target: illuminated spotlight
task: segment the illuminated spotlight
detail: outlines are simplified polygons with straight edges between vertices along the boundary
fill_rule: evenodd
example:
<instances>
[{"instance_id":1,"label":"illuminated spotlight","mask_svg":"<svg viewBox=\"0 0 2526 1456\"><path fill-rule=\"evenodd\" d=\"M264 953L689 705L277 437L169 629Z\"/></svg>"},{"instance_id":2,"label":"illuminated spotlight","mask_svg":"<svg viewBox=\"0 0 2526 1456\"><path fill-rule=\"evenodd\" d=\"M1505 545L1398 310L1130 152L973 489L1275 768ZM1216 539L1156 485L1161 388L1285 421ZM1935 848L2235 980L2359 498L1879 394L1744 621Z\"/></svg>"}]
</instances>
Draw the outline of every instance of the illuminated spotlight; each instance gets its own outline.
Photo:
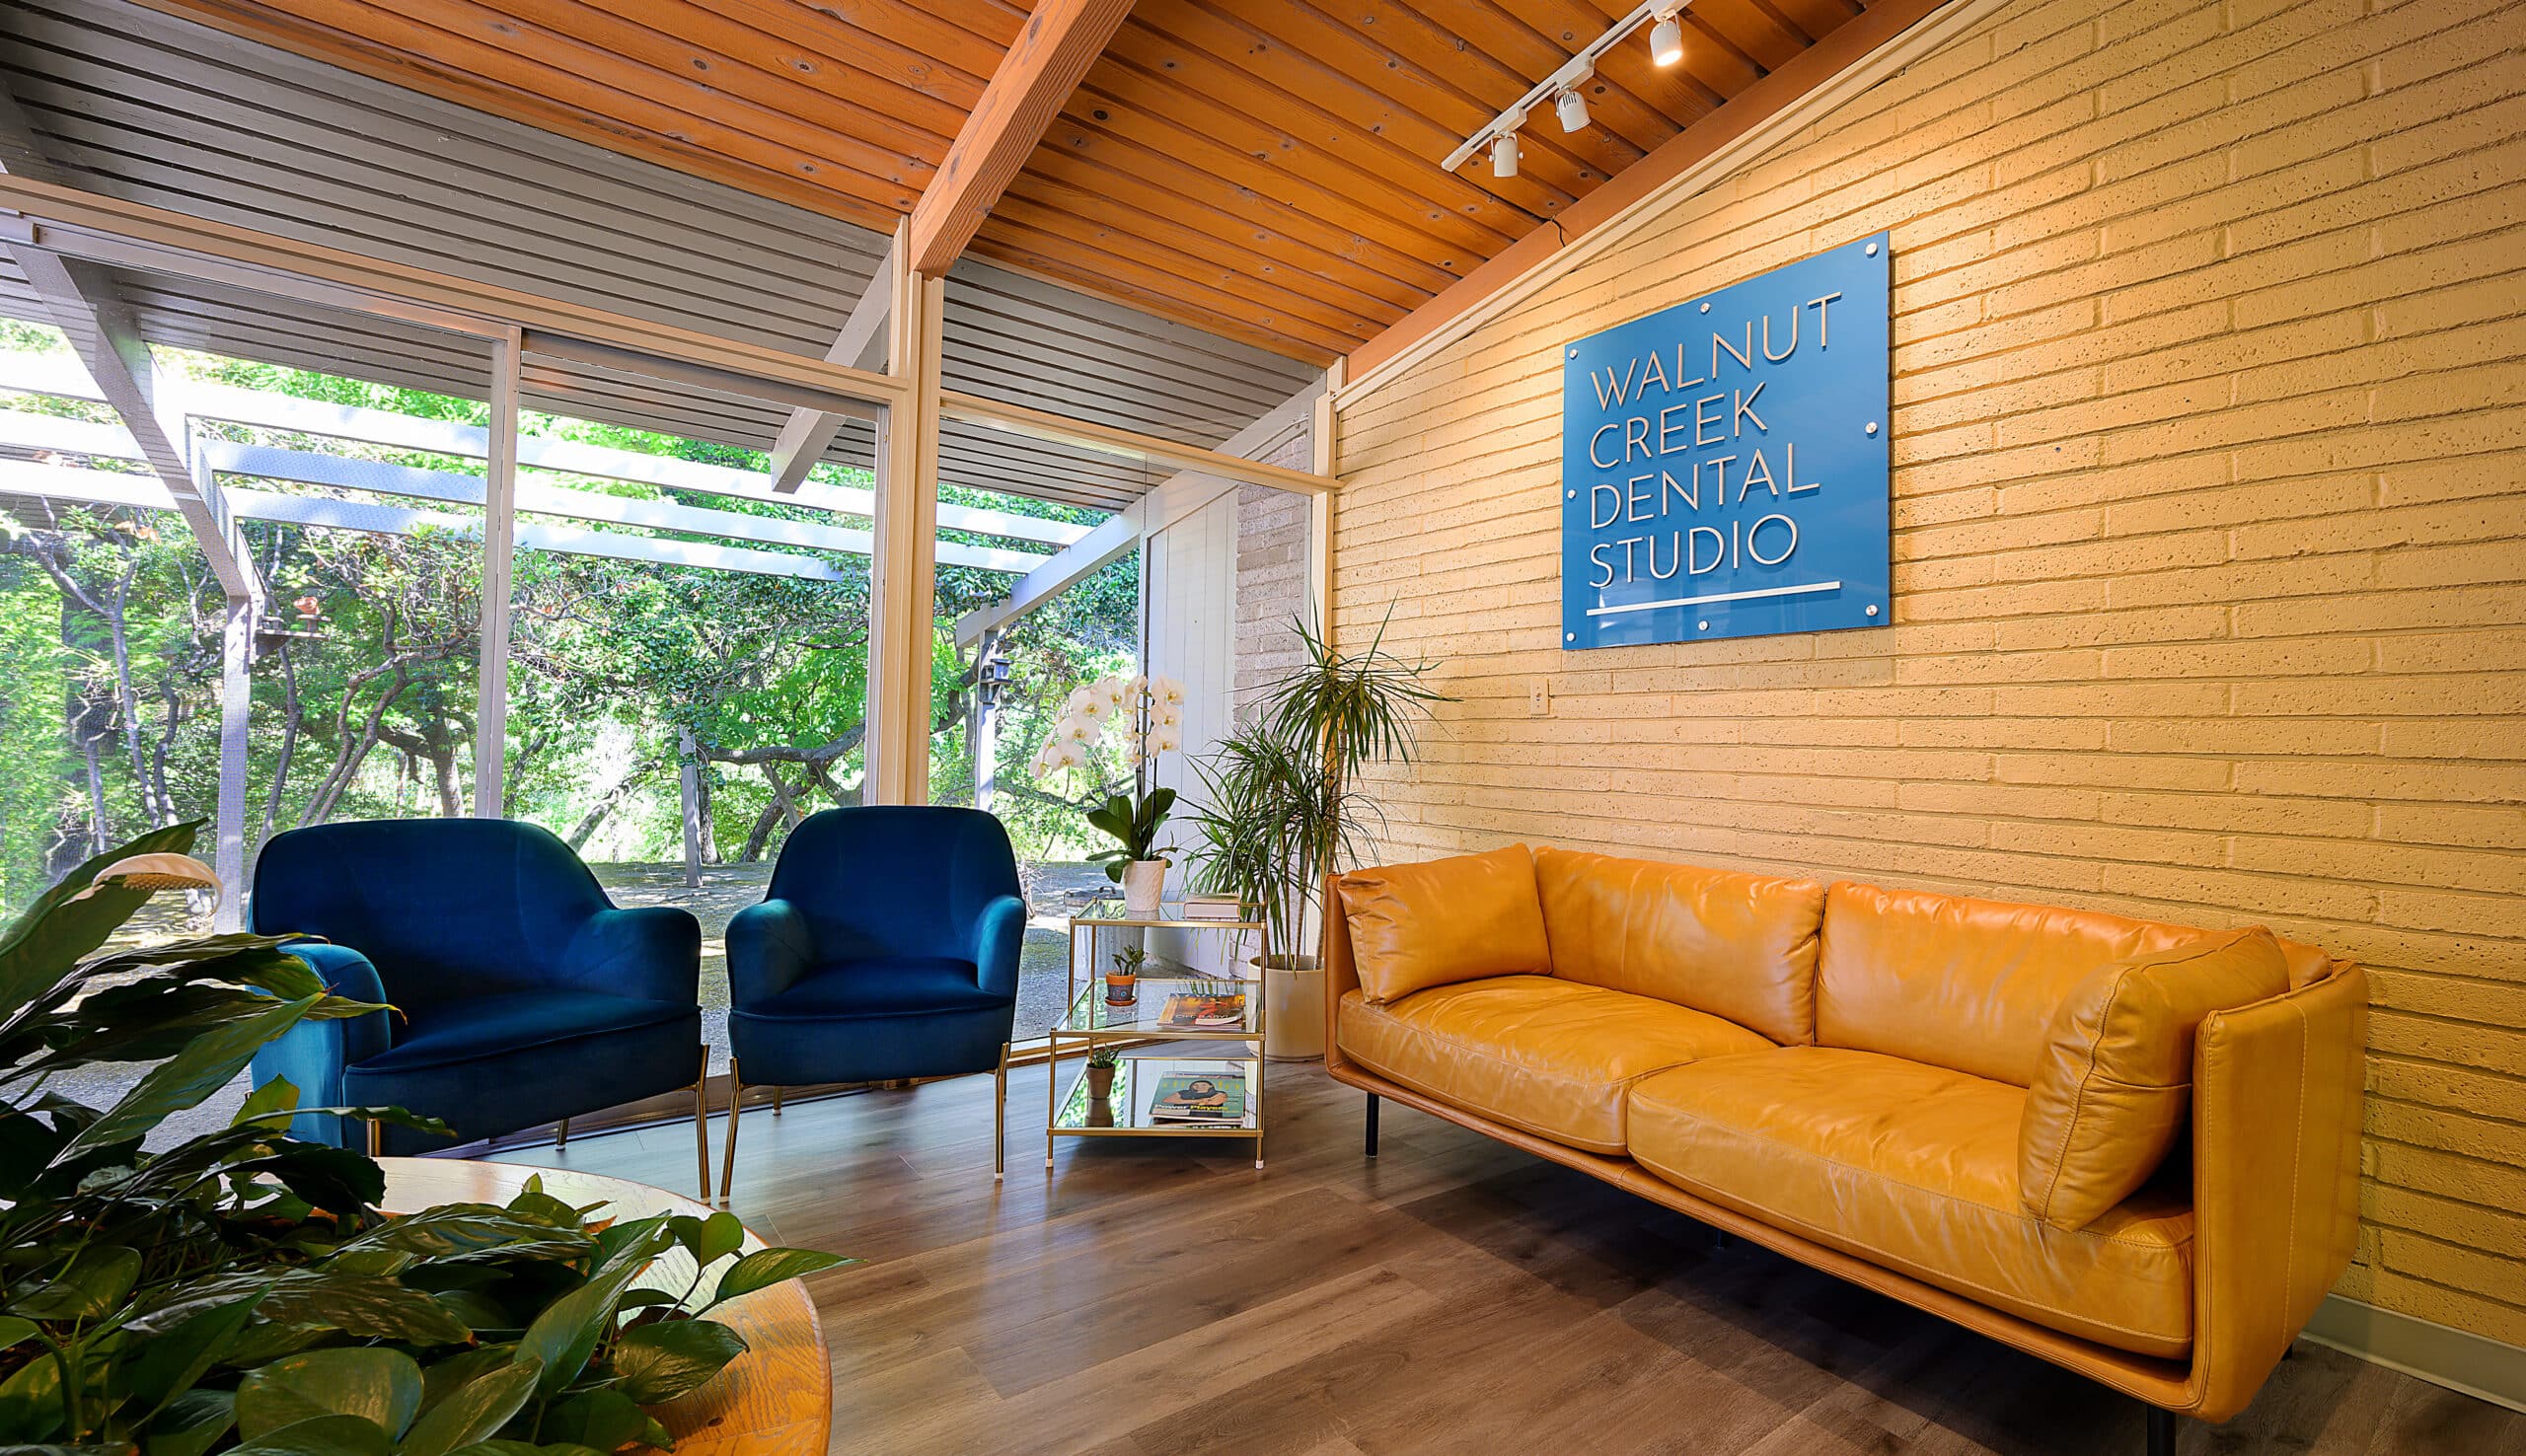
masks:
<instances>
[{"instance_id":1,"label":"illuminated spotlight","mask_svg":"<svg viewBox=\"0 0 2526 1456\"><path fill-rule=\"evenodd\" d=\"M1683 38L1679 20L1672 14L1659 19L1652 30L1650 47L1653 61L1660 66L1672 66L1680 61L1683 54Z\"/></svg>"}]
</instances>

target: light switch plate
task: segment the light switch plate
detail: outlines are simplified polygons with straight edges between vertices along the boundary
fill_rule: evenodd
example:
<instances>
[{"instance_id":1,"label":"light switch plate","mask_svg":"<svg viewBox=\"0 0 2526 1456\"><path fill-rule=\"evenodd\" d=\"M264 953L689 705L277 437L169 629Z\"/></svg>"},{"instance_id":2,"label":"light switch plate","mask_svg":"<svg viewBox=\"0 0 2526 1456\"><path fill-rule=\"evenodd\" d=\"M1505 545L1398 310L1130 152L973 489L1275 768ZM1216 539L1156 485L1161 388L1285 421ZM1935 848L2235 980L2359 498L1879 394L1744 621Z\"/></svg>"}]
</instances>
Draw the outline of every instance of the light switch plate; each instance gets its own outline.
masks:
<instances>
[{"instance_id":1,"label":"light switch plate","mask_svg":"<svg viewBox=\"0 0 2526 1456\"><path fill-rule=\"evenodd\" d=\"M1549 684L1542 680L1535 680L1530 684L1529 694L1529 715L1533 717L1542 717L1549 716L1551 708Z\"/></svg>"}]
</instances>

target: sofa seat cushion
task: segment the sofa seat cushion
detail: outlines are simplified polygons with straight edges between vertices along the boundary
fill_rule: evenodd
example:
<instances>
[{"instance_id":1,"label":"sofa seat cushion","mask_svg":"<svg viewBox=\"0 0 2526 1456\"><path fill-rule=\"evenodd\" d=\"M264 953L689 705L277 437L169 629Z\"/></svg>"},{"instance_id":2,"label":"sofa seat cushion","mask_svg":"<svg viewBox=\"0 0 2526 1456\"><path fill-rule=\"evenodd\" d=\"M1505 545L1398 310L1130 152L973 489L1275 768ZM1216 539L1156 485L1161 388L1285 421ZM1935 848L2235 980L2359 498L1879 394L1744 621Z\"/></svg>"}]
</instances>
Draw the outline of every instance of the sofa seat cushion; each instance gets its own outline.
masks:
<instances>
[{"instance_id":1,"label":"sofa seat cushion","mask_svg":"<svg viewBox=\"0 0 2526 1456\"><path fill-rule=\"evenodd\" d=\"M1728 1021L1670 1002L1538 976L1511 976L1435 987L1380 1005L1352 990L1340 1003L1336 1032L1342 1052L1364 1065L1416 1090L1554 1141L1593 1152L1618 1156L1626 1150L1626 1105L1632 1083L1644 1076L1704 1057L1757 1052L1772 1047L1763 1037Z\"/></svg>"},{"instance_id":2,"label":"sofa seat cushion","mask_svg":"<svg viewBox=\"0 0 2526 1456\"><path fill-rule=\"evenodd\" d=\"M1814 1241L2056 1330L2122 1349L2174 1359L2187 1355L2193 1338L2189 1200L2153 1184L2073 1233L2052 1228L2023 1208L2018 1180L2018 1131L2026 1095L2022 1088L1932 1065L1848 1049L1785 1048L1763 1053L1699 1060L1642 1078L1631 1090L1629 1152L1641 1166L1678 1188Z\"/></svg>"}]
</instances>

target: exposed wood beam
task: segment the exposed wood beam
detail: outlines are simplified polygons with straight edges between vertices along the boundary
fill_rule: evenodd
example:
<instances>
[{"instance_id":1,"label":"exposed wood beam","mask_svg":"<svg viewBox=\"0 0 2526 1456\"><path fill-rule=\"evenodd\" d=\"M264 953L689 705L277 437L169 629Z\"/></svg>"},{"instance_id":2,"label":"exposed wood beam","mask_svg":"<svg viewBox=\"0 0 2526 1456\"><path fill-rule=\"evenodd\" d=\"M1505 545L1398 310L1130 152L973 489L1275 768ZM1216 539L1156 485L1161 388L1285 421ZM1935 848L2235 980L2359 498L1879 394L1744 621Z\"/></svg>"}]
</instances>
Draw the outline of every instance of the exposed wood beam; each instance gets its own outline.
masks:
<instances>
[{"instance_id":1,"label":"exposed wood beam","mask_svg":"<svg viewBox=\"0 0 2526 1456\"><path fill-rule=\"evenodd\" d=\"M107 402L122 420L148 466L167 488L228 599L248 601L259 610L264 595L260 575L237 535L217 483L196 461L183 415L166 409L155 363L132 318L105 280L29 241L0 245L24 274L54 323L68 338ZM1 181L27 177L56 182L64 175L46 158L11 92L0 85L0 165Z\"/></svg>"},{"instance_id":2,"label":"exposed wood beam","mask_svg":"<svg viewBox=\"0 0 2526 1456\"><path fill-rule=\"evenodd\" d=\"M961 255L998 200L1043 139L1046 130L1130 12L1132 0L1039 0L912 212L909 251L912 269L926 276L938 277Z\"/></svg>"},{"instance_id":3,"label":"exposed wood beam","mask_svg":"<svg viewBox=\"0 0 2526 1456\"><path fill-rule=\"evenodd\" d=\"M893 290L891 280L897 270L899 240L892 241L827 352L828 362L860 369L879 367L886 336L884 326L890 312ZM814 464L821 459L846 420L844 415L802 407L794 409L782 426L773 448L770 474L773 492L786 494L796 492Z\"/></svg>"},{"instance_id":4,"label":"exposed wood beam","mask_svg":"<svg viewBox=\"0 0 2526 1456\"><path fill-rule=\"evenodd\" d=\"M1033 610L1135 547L1139 543L1242 482L1218 473L1187 470L1166 478L1133 504L1023 575L1006 597L965 615L954 628L959 645L969 645ZM1245 426L1222 445L1226 452L1259 452L1284 436L1300 420L1318 417L1326 398L1323 384L1307 388Z\"/></svg>"},{"instance_id":5,"label":"exposed wood beam","mask_svg":"<svg viewBox=\"0 0 2526 1456\"><path fill-rule=\"evenodd\" d=\"M1395 375L1400 362L1425 356L1614 242L1646 208L1704 178L1723 174L1930 48L1996 8L1997 0L1881 0L1788 62L1744 89L1715 109L1571 206L1551 225L1538 226L1413 312L1347 355L1345 399L1355 398ZM1944 8L1935 25L1921 24Z\"/></svg>"},{"instance_id":6,"label":"exposed wood beam","mask_svg":"<svg viewBox=\"0 0 2526 1456\"><path fill-rule=\"evenodd\" d=\"M1213 450L952 391L940 391L940 415L1101 453L1143 458L1183 471L1207 473L1242 482L1311 494L1338 488L1338 481L1310 472L1260 463L1221 450Z\"/></svg>"},{"instance_id":7,"label":"exposed wood beam","mask_svg":"<svg viewBox=\"0 0 2526 1456\"><path fill-rule=\"evenodd\" d=\"M72 187L0 174L0 208L24 215L0 220L0 240L35 243L56 253L145 266L188 277L204 276L288 297L309 297L308 283L329 292L321 302L393 315L400 304L429 311L434 327L459 327L486 340L498 337L509 324L554 336L557 351L572 342L589 346L586 356L616 368L631 355L747 380L757 397L785 395L792 403L827 404L847 412L901 400L906 389L890 377L752 343L405 264Z\"/></svg>"},{"instance_id":8,"label":"exposed wood beam","mask_svg":"<svg viewBox=\"0 0 2526 1456\"><path fill-rule=\"evenodd\" d=\"M890 271L889 357L894 375L911 387L904 402L889 408L877 431L878 473L870 570L863 803L917 806L929 802L929 787L939 424L938 386L945 281L910 269L909 221L897 231L896 266Z\"/></svg>"}]
</instances>

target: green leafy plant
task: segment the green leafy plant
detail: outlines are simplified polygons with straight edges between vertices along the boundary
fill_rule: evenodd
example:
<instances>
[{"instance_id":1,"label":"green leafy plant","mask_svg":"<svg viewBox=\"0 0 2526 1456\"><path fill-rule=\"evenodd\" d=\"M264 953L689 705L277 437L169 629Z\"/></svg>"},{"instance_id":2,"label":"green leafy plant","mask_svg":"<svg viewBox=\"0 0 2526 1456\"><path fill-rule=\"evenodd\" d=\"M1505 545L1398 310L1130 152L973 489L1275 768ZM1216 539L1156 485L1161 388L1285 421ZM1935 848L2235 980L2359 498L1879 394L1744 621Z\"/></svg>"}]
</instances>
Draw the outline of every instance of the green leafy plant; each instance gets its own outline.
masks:
<instances>
[{"instance_id":1,"label":"green leafy plant","mask_svg":"<svg viewBox=\"0 0 2526 1456\"><path fill-rule=\"evenodd\" d=\"M1122 1056L1121 1049L1111 1045L1098 1045L1089 1052L1086 1064L1091 1067L1110 1069L1119 1065Z\"/></svg>"},{"instance_id":2,"label":"green leafy plant","mask_svg":"<svg viewBox=\"0 0 2526 1456\"><path fill-rule=\"evenodd\" d=\"M1104 805L1085 814L1088 824L1119 841L1119 847L1090 853L1087 861L1102 865L1110 880L1119 884L1129 863L1164 858L1155 841L1178 798L1175 789L1159 786L1128 794L1114 793Z\"/></svg>"},{"instance_id":3,"label":"green leafy plant","mask_svg":"<svg viewBox=\"0 0 2526 1456\"><path fill-rule=\"evenodd\" d=\"M1339 652L1301 619L1293 623L1307 660L1267 689L1257 712L1194 765L1206 800L1192 818L1199 839L1193 854L1196 879L1205 892L1234 894L1263 912L1266 965L1292 964L1310 915L1320 910L1323 878L1355 861L1384 822L1374 800L1356 786L1359 770L1373 762L1410 763L1436 703L1451 700L1425 682L1436 664L1402 659L1384 648L1385 622L1359 652Z\"/></svg>"},{"instance_id":4,"label":"green leafy plant","mask_svg":"<svg viewBox=\"0 0 2526 1456\"><path fill-rule=\"evenodd\" d=\"M377 1210L386 1175L368 1156L288 1136L299 1094L284 1080L259 1088L226 1128L150 1152L144 1142L169 1116L196 1107L242 1071L257 1049L302 1019L361 1015L378 1007L333 995L280 937L227 934L94 955L149 896L134 856L182 856L199 822L161 830L78 867L0 933L0 1445L202 1456L233 1449L259 1456L506 1456L666 1439L644 1408L700 1387L746 1347L737 1333L704 1315L738 1295L848 1260L794 1248L743 1252L744 1230L731 1213L596 1221L534 1184L506 1206L454 1203L392 1217ZM48 1086L64 1072L103 1061L155 1063L109 1109L88 1108ZM444 1131L438 1124L389 1107L322 1110ZM690 1264L689 1278L666 1279L668 1263Z\"/></svg>"}]
</instances>

